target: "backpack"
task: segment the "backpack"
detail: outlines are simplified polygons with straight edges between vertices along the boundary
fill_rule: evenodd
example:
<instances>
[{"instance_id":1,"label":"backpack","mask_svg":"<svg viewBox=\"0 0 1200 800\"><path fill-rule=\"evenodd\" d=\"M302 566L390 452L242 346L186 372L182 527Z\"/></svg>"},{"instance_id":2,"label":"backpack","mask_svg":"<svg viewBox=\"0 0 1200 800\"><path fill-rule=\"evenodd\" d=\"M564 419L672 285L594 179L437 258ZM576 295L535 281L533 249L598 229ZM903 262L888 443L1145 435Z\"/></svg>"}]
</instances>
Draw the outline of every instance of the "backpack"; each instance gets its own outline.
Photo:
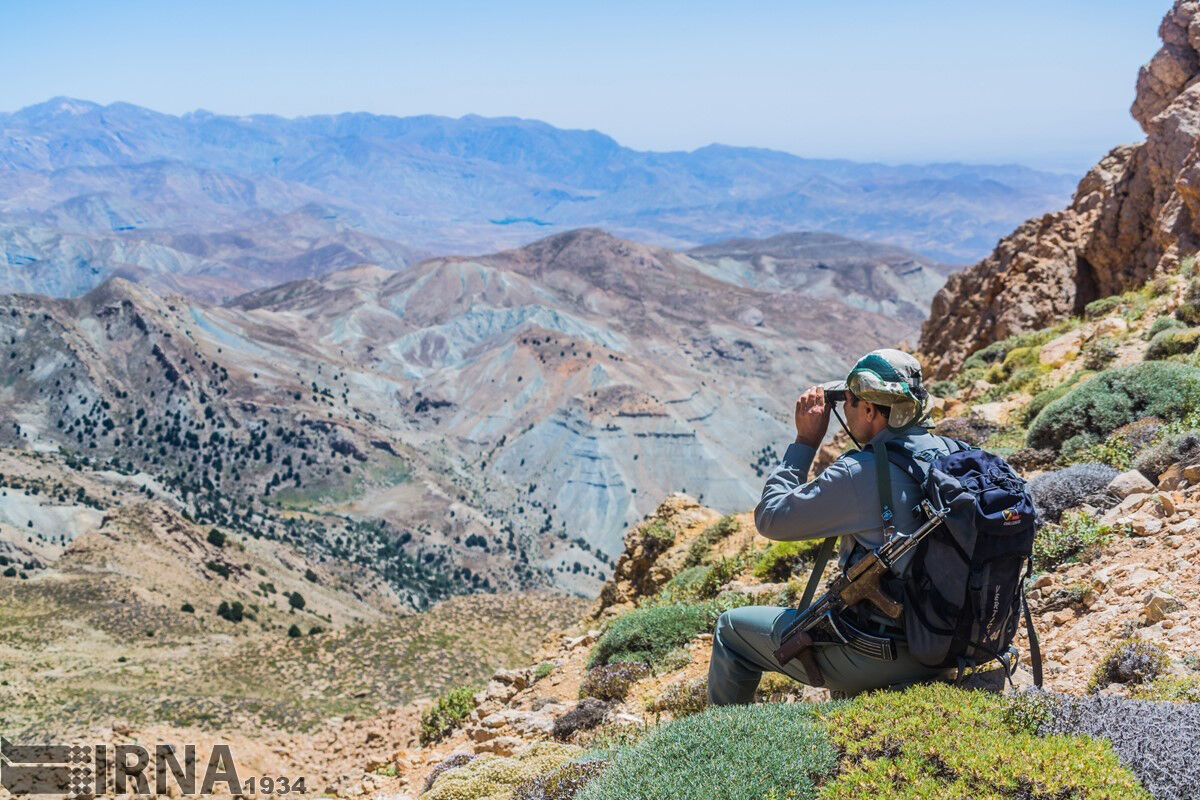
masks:
<instances>
[{"instance_id":1,"label":"backpack","mask_svg":"<svg viewBox=\"0 0 1200 800\"><path fill-rule=\"evenodd\" d=\"M892 495L887 461L899 467L921 487L925 497L936 509L949 511L944 522L918 545L905 575L893 578L893 590L903 592L905 637L912 657L928 667L962 668L999 660L1010 677L1014 669L1012 643L1023 611L1027 628L1035 685L1042 686L1040 650L1024 594L1024 583L1032 571L1032 548L1039 521L1023 479L999 456L948 437L940 437L951 452L947 454L936 448L912 453L902 438L873 445L878 469L881 510L886 525L890 523Z\"/></svg>"}]
</instances>

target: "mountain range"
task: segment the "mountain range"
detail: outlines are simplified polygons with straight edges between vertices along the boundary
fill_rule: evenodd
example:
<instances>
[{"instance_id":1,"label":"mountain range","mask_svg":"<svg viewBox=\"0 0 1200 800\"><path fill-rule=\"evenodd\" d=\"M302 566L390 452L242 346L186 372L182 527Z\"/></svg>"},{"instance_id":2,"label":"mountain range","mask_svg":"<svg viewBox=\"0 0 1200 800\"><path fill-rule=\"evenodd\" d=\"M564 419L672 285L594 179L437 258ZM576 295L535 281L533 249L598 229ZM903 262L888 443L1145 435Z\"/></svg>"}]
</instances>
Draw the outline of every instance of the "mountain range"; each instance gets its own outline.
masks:
<instances>
[{"instance_id":1,"label":"mountain range","mask_svg":"<svg viewBox=\"0 0 1200 800\"><path fill-rule=\"evenodd\" d=\"M737 509L755 500L763 468L789 435L792 401L802 387L840 373L860 352L915 336L926 305L951 268L902 250L821 234L793 234L760 241L738 240L681 253L620 239L597 229L579 229L489 256L433 258L399 271L363 265L245 293L219 305L113 278L76 299L24 294L0 296L0 333L7 350L0 400L0 446L139 475L194 518L252 533L294 537L317 557L359 560L417 607L440 594L551 583L584 595L595 592L621 545L620 533L670 491L688 490L718 508ZM329 531L349 524L369 526L364 536L330 539Z\"/></svg>"},{"instance_id":2,"label":"mountain range","mask_svg":"<svg viewBox=\"0 0 1200 800\"><path fill-rule=\"evenodd\" d=\"M898 245L937 261L962 263L982 257L1018 221L1066 202L1077 178L1019 167L954 164L889 165L803 158L776 151L713 145L690 152L643 152L624 147L597 131L562 130L538 121L512 118L394 117L355 113L287 119L266 115L234 117L199 111L175 117L124 103L103 106L81 100L57 98L0 116L0 289L74 297L115 275L212 300L361 263L397 270L430 255L495 251L580 226L598 226L626 238L680 250L736 237L768 237L796 230L821 231Z\"/></svg>"}]
</instances>

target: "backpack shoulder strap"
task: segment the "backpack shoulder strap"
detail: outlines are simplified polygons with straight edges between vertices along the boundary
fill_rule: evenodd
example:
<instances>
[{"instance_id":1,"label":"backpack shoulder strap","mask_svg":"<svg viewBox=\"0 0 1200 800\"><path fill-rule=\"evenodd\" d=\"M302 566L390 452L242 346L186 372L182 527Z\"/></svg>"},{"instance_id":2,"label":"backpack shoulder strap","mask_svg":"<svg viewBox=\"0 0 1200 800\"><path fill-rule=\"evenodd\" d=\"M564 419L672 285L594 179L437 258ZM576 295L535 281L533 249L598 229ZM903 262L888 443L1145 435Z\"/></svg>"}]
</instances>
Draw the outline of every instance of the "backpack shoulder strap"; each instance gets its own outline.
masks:
<instances>
[{"instance_id":1,"label":"backpack shoulder strap","mask_svg":"<svg viewBox=\"0 0 1200 800\"><path fill-rule=\"evenodd\" d=\"M928 470L928 466L923 466L898 440L890 440L885 443L886 459L906 473L910 477L920 486L924 485Z\"/></svg>"},{"instance_id":2,"label":"backpack shoulder strap","mask_svg":"<svg viewBox=\"0 0 1200 800\"><path fill-rule=\"evenodd\" d=\"M977 448L961 440L950 437L938 435L938 437L947 446L949 454Z\"/></svg>"}]
</instances>

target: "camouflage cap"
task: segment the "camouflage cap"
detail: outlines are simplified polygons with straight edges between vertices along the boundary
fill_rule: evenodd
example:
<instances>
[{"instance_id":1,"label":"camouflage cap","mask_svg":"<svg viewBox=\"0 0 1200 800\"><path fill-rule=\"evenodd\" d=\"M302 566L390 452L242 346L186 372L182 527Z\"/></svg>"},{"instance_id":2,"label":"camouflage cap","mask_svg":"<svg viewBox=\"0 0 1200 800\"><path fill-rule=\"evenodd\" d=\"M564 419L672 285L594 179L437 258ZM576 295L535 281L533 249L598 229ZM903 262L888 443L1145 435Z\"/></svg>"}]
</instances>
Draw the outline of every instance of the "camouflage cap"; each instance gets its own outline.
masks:
<instances>
[{"instance_id":1,"label":"camouflage cap","mask_svg":"<svg viewBox=\"0 0 1200 800\"><path fill-rule=\"evenodd\" d=\"M928 394L922 385L922 372L920 364L913 356L895 349L881 349L872 352L861 358L853 367L845 380L827 385L831 388L845 389L858 398L890 407L887 427L894 431L902 430L921 420L925 415L928 404Z\"/></svg>"}]
</instances>

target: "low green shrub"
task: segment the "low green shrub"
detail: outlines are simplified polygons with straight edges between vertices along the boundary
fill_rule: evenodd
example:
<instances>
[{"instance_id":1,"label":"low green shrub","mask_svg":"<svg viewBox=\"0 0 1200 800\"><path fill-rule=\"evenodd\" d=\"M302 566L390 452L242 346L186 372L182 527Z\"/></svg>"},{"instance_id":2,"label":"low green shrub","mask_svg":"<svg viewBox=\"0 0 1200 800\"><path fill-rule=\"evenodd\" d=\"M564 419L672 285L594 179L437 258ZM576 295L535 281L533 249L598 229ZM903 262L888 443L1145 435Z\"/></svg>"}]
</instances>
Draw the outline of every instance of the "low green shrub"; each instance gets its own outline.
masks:
<instances>
[{"instance_id":1,"label":"low green shrub","mask_svg":"<svg viewBox=\"0 0 1200 800\"><path fill-rule=\"evenodd\" d=\"M678 681L667 686L653 705L653 710L668 711L676 718L682 717L702 712L708 705L707 692L707 678L698 678L686 681Z\"/></svg>"},{"instance_id":2,"label":"low green shrub","mask_svg":"<svg viewBox=\"0 0 1200 800\"><path fill-rule=\"evenodd\" d=\"M774 542L756 558L753 568L753 575L760 580L775 582L787 581L801 564L813 560L823 540L819 539Z\"/></svg>"},{"instance_id":3,"label":"low green shrub","mask_svg":"<svg viewBox=\"0 0 1200 800\"><path fill-rule=\"evenodd\" d=\"M1039 347L1025 346L1017 346L1006 352L1003 358L991 366L985 375L985 380L994 384L999 384L1009 380L1020 371L1039 367Z\"/></svg>"},{"instance_id":4,"label":"low green shrub","mask_svg":"<svg viewBox=\"0 0 1200 800\"><path fill-rule=\"evenodd\" d=\"M1134 448L1126 439L1117 435L1113 435L1101 441L1084 448L1073 449L1063 453L1064 459L1069 463L1099 463L1108 465L1122 472L1130 469L1134 453Z\"/></svg>"},{"instance_id":5,"label":"low green shrub","mask_svg":"<svg viewBox=\"0 0 1200 800\"><path fill-rule=\"evenodd\" d=\"M1172 419L1184 416L1200 402L1200 368L1169 362L1144 362L1130 366L1114 368L1096 375L1064 396L1046 405L1031 423L1027 443L1031 447L1090 446L1121 426L1148 416Z\"/></svg>"},{"instance_id":6,"label":"low green shrub","mask_svg":"<svg viewBox=\"0 0 1200 800\"><path fill-rule=\"evenodd\" d=\"M573 800L581 789L609 766L609 762L601 759L574 761L566 763L547 774L527 781L517 786L512 793L512 800Z\"/></svg>"},{"instance_id":7,"label":"low green shrub","mask_svg":"<svg viewBox=\"0 0 1200 800\"><path fill-rule=\"evenodd\" d=\"M588 667L619 661L641 661L655 666L670 650L684 645L698 634L711 631L722 610L720 604L711 601L697 604L677 604L649 606L633 610L615 618L590 653Z\"/></svg>"},{"instance_id":8,"label":"low green shrub","mask_svg":"<svg viewBox=\"0 0 1200 800\"><path fill-rule=\"evenodd\" d=\"M661 604L690 602L700 597L701 587L711 570L711 565L698 565L685 568L675 575L659 590L655 599Z\"/></svg>"},{"instance_id":9,"label":"low green shrub","mask_svg":"<svg viewBox=\"0 0 1200 800\"><path fill-rule=\"evenodd\" d=\"M711 599L717 596L721 588L736 576L744 567L743 559L740 555L733 557L723 557L712 564L697 587L697 594L700 599Z\"/></svg>"},{"instance_id":10,"label":"low green shrub","mask_svg":"<svg viewBox=\"0 0 1200 800\"><path fill-rule=\"evenodd\" d=\"M1200 429L1170 434L1143 450L1133 462L1133 466L1151 481L1157 483L1159 476L1172 465L1178 463L1190 464L1200 462Z\"/></svg>"},{"instance_id":11,"label":"low green shrub","mask_svg":"<svg viewBox=\"0 0 1200 800\"><path fill-rule=\"evenodd\" d=\"M538 664L533 674L533 680L536 681L548 676L553 670L555 666L552 662L543 662Z\"/></svg>"},{"instance_id":12,"label":"low green shrub","mask_svg":"<svg viewBox=\"0 0 1200 800\"><path fill-rule=\"evenodd\" d=\"M1150 795L1119 761L1108 744L1082 736L1039 736L1029 731L1028 723L1016 725L1004 699L991 693L968 691L944 684L928 684L900 692L869 693L825 714L830 740L844 754L835 778L822 788L821 800L861 800L865 798L888 798L892 800L923 800L937 798L1073 798L1077 800L1150 800Z\"/></svg>"},{"instance_id":13,"label":"low green shrub","mask_svg":"<svg viewBox=\"0 0 1200 800\"><path fill-rule=\"evenodd\" d=\"M1131 698L1145 701L1200 704L1200 675L1190 674L1188 675L1168 675L1160 677L1147 684L1140 685L1133 688L1130 693Z\"/></svg>"},{"instance_id":14,"label":"low green shrub","mask_svg":"<svg viewBox=\"0 0 1200 800\"><path fill-rule=\"evenodd\" d=\"M1175 311L1176 318L1188 325L1200 325L1200 277L1192 277L1189 282L1184 294L1183 302Z\"/></svg>"},{"instance_id":15,"label":"low green shrub","mask_svg":"<svg viewBox=\"0 0 1200 800\"><path fill-rule=\"evenodd\" d=\"M602 725L610 706L609 702L592 697L584 697L573 708L553 720L552 735L555 739L562 741L570 738L577 732L590 730Z\"/></svg>"},{"instance_id":16,"label":"low green shrub","mask_svg":"<svg viewBox=\"0 0 1200 800\"><path fill-rule=\"evenodd\" d=\"M1085 369L1098 371L1106 368L1118 355L1115 340L1110 337L1102 337L1086 342L1081 351L1081 362Z\"/></svg>"},{"instance_id":17,"label":"low green shrub","mask_svg":"<svg viewBox=\"0 0 1200 800\"><path fill-rule=\"evenodd\" d=\"M611 662L590 668L580 686L579 691L579 698L592 697L607 701L621 701L625 699L631 686L636 682L650 675L649 667L644 662Z\"/></svg>"},{"instance_id":18,"label":"low green shrub","mask_svg":"<svg viewBox=\"0 0 1200 800\"><path fill-rule=\"evenodd\" d=\"M782 673L774 672L764 672L755 691L755 702L762 703L772 703L783 702L789 699L801 699L804 688L803 684Z\"/></svg>"},{"instance_id":19,"label":"low green shrub","mask_svg":"<svg viewBox=\"0 0 1200 800\"><path fill-rule=\"evenodd\" d=\"M447 770L437 777L430 788L421 795L421 800L508 800L516 787L540 776L549 774L579 754L580 748L557 742L542 741L520 747L510 756L483 754L460 766Z\"/></svg>"},{"instance_id":20,"label":"low green shrub","mask_svg":"<svg viewBox=\"0 0 1200 800\"><path fill-rule=\"evenodd\" d=\"M234 601L231 603L227 601L221 601L216 612L217 615L231 622L237 623L242 621L244 617L244 605L239 601Z\"/></svg>"},{"instance_id":21,"label":"low green shrub","mask_svg":"<svg viewBox=\"0 0 1200 800\"><path fill-rule=\"evenodd\" d=\"M1022 428L1011 426L1006 426L1000 428L986 438L981 445L983 448L1003 457L1006 457L1017 450L1023 447L1026 431Z\"/></svg>"},{"instance_id":22,"label":"low green shrub","mask_svg":"<svg viewBox=\"0 0 1200 800\"><path fill-rule=\"evenodd\" d=\"M460 726L461 722L474 710L476 704L474 698L477 689L468 685L452 689L437 699L433 705L422 714L420 725L420 741L423 746L431 744L444 738Z\"/></svg>"},{"instance_id":23,"label":"low green shrub","mask_svg":"<svg viewBox=\"0 0 1200 800\"><path fill-rule=\"evenodd\" d=\"M463 766L478 756L473 754L461 753L454 753L441 761L432 769L426 778L422 792L428 791L439 776L448 770L457 768Z\"/></svg>"},{"instance_id":24,"label":"low green shrub","mask_svg":"<svg viewBox=\"0 0 1200 800\"><path fill-rule=\"evenodd\" d=\"M1069 393L1073 387L1073 383L1067 382L1051 388L1036 394L1026 406L1023 415L1026 423L1030 422L1049 404Z\"/></svg>"},{"instance_id":25,"label":"low green shrub","mask_svg":"<svg viewBox=\"0 0 1200 800\"><path fill-rule=\"evenodd\" d=\"M973 385L978 381L983 380L988 368L985 366L975 366L970 368L962 367L952 380L957 391Z\"/></svg>"},{"instance_id":26,"label":"low green shrub","mask_svg":"<svg viewBox=\"0 0 1200 800\"><path fill-rule=\"evenodd\" d=\"M1008 350L1005 340L988 345L974 352L965 359L962 365L963 370L985 368L991 365L1002 361Z\"/></svg>"},{"instance_id":27,"label":"low green shrub","mask_svg":"<svg viewBox=\"0 0 1200 800\"><path fill-rule=\"evenodd\" d=\"M657 518L642 525L639 530L643 547L646 552L651 555L663 552L671 547L674 542L675 534L662 519Z\"/></svg>"},{"instance_id":28,"label":"low green shrub","mask_svg":"<svg viewBox=\"0 0 1200 800\"><path fill-rule=\"evenodd\" d=\"M742 555L730 557L724 557L711 564L688 567L684 569L664 585L653 599L653 604L658 605L674 603L686 603L715 598L722 587L740 572L744 566Z\"/></svg>"},{"instance_id":29,"label":"low green shrub","mask_svg":"<svg viewBox=\"0 0 1200 800\"><path fill-rule=\"evenodd\" d=\"M1088 685L1088 692L1094 692L1104 688L1111 683L1132 684L1147 684L1159 677L1170 666L1170 660L1166 653L1155 644L1133 637L1119 642L1111 648L1094 670Z\"/></svg>"},{"instance_id":30,"label":"low green shrub","mask_svg":"<svg viewBox=\"0 0 1200 800\"><path fill-rule=\"evenodd\" d=\"M1169 292L1173 285L1173 280L1170 276L1164 275L1160 275L1148 282L1145 286L1146 291L1153 297L1159 297Z\"/></svg>"},{"instance_id":31,"label":"low green shrub","mask_svg":"<svg viewBox=\"0 0 1200 800\"><path fill-rule=\"evenodd\" d=\"M1148 345L1144 356L1145 360L1157 360L1166 359L1172 356L1195 352L1200 345L1200 327L1189 328L1169 328L1155 335Z\"/></svg>"},{"instance_id":32,"label":"low green shrub","mask_svg":"<svg viewBox=\"0 0 1200 800\"><path fill-rule=\"evenodd\" d=\"M692 659L690 652L684 647L676 647L666 653L659 661L657 666L660 672L669 672L677 670L691 663Z\"/></svg>"},{"instance_id":33,"label":"low green shrub","mask_svg":"<svg viewBox=\"0 0 1200 800\"><path fill-rule=\"evenodd\" d=\"M1042 329L1014 334L1001 341L990 344L974 352L964 360L963 371L973 371L987 368L997 363L1001 363L1015 350L1023 348L1035 349L1061 334L1080 325L1078 318L1072 318ZM1013 359L1028 357L1023 354Z\"/></svg>"},{"instance_id":34,"label":"low green shrub","mask_svg":"<svg viewBox=\"0 0 1200 800\"><path fill-rule=\"evenodd\" d=\"M1100 547L1112 534L1110 527L1100 524L1096 517L1085 512L1068 511L1063 515L1060 523L1048 523L1037 532L1033 546L1033 556L1034 568L1038 571L1047 571L1069 561L1088 560L1098 552Z\"/></svg>"},{"instance_id":35,"label":"low green shrub","mask_svg":"<svg viewBox=\"0 0 1200 800\"><path fill-rule=\"evenodd\" d=\"M932 383L929 388L930 394L937 397L947 397L953 394L958 388L956 384L953 380L940 380Z\"/></svg>"},{"instance_id":36,"label":"low green shrub","mask_svg":"<svg viewBox=\"0 0 1200 800\"><path fill-rule=\"evenodd\" d=\"M704 529L691 544L684 562L684 567L692 567L703 563L713 546L738 530L738 523L734 515L725 515L716 522Z\"/></svg>"},{"instance_id":37,"label":"low green shrub","mask_svg":"<svg viewBox=\"0 0 1200 800\"><path fill-rule=\"evenodd\" d=\"M1009 730L1037 735L1052 720L1058 697L1048 692L1033 687L1008 695L1004 696L1001 715L1005 725Z\"/></svg>"},{"instance_id":38,"label":"low green shrub","mask_svg":"<svg viewBox=\"0 0 1200 800\"><path fill-rule=\"evenodd\" d=\"M1148 339L1152 339L1159 334L1172 329L1177 330L1185 329L1188 326L1171 316L1160 316L1153 322L1147 330L1145 336Z\"/></svg>"},{"instance_id":39,"label":"low green shrub","mask_svg":"<svg viewBox=\"0 0 1200 800\"><path fill-rule=\"evenodd\" d=\"M1093 320L1105 315L1119 306L1121 302L1121 296L1110 296L1090 302L1084 307L1084 315L1086 319Z\"/></svg>"},{"instance_id":40,"label":"low green shrub","mask_svg":"<svg viewBox=\"0 0 1200 800\"><path fill-rule=\"evenodd\" d=\"M1115 429L1110 435L1124 439L1135 452L1140 452L1155 442L1164 428L1165 421L1158 417L1146 417Z\"/></svg>"},{"instance_id":41,"label":"low green shrub","mask_svg":"<svg viewBox=\"0 0 1200 800\"><path fill-rule=\"evenodd\" d=\"M775 704L710 708L662 726L633 747L617 754L612 764L577 795L578 800L759 800L775 797L807 800L817 797L817 784L835 769L838 756L820 729L812 707L806 704Z\"/></svg>"}]
</instances>

